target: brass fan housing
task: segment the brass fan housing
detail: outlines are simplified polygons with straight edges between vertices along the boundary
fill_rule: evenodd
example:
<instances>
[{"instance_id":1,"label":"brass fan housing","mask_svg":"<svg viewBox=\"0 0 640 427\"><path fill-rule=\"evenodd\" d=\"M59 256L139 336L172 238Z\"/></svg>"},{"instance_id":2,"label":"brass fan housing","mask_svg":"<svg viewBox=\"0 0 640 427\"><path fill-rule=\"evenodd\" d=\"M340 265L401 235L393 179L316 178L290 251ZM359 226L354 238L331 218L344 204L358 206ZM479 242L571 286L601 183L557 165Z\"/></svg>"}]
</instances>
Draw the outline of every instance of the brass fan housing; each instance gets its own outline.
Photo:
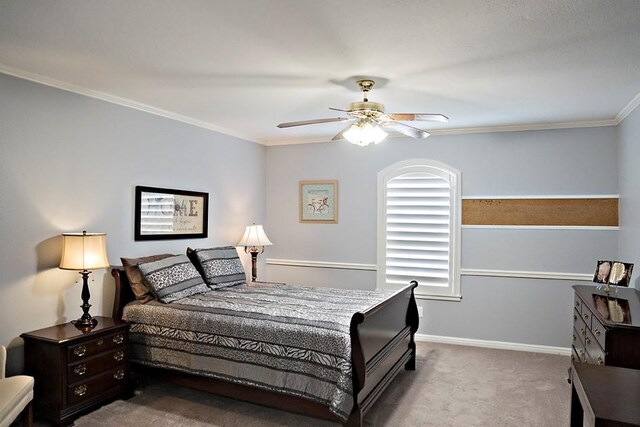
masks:
<instances>
[{"instance_id":1,"label":"brass fan housing","mask_svg":"<svg viewBox=\"0 0 640 427\"><path fill-rule=\"evenodd\" d=\"M364 115L368 112L380 113L384 113L384 105L381 103L365 101L363 102L353 102L349 104L348 109L349 112L362 112Z\"/></svg>"}]
</instances>

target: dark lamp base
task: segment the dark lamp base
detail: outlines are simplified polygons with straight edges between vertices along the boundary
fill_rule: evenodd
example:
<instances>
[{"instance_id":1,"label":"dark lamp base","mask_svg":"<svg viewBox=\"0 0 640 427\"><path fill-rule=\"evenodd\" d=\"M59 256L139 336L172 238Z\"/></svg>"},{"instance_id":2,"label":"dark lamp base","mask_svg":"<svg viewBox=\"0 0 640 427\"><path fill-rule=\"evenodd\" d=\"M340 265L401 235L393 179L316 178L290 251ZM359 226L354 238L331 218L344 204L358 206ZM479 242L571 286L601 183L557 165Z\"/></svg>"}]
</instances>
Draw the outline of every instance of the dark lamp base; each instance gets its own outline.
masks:
<instances>
[{"instance_id":1,"label":"dark lamp base","mask_svg":"<svg viewBox=\"0 0 640 427\"><path fill-rule=\"evenodd\" d=\"M81 318L76 320L72 320L71 323L75 325L77 329L92 329L96 326L98 322L97 319L93 318L85 319Z\"/></svg>"}]
</instances>

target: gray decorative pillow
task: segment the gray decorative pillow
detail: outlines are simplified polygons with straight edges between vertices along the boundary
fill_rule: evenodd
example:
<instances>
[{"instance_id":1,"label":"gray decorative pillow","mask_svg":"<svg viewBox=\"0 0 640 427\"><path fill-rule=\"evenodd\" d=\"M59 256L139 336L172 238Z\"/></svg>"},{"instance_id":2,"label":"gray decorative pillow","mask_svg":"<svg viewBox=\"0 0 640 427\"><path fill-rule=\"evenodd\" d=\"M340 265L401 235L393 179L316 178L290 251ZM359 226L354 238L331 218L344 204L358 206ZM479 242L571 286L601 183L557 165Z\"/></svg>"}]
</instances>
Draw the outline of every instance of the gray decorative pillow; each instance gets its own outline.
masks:
<instances>
[{"instance_id":1,"label":"gray decorative pillow","mask_svg":"<svg viewBox=\"0 0 640 427\"><path fill-rule=\"evenodd\" d=\"M247 282L243 266L239 258L235 247L231 246L220 247L207 249L195 249L193 251L204 275L205 280L211 289L217 289L236 285Z\"/></svg>"},{"instance_id":2,"label":"gray decorative pillow","mask_svg":"<svg viewBox=\"0 0 640 427\"><path fill-rule=\"evenodd\" d=\"M186 255L178 255L151 262L139 264L138 267L143 276L145 281L150 289L161 302L168 303L192 295L205 292L209 290L207 286L203 281L201 276Z\"/></svg>"},{"instance_id":3,"label":"gray decorative pillow","mask_svg":"<svg viewBox=\"0 0 640 427\"><path fill-rule=\"evenodd\" d=\"M159 255L154 255L145 257L133 258L121 258L122 263L131 288L137 300L141 303L145 303L154 299L154 297L145 283L141 273L138 267L139 264L151 262L173 256L175 254L161 254Z\"/></svg>"}]
</instances>

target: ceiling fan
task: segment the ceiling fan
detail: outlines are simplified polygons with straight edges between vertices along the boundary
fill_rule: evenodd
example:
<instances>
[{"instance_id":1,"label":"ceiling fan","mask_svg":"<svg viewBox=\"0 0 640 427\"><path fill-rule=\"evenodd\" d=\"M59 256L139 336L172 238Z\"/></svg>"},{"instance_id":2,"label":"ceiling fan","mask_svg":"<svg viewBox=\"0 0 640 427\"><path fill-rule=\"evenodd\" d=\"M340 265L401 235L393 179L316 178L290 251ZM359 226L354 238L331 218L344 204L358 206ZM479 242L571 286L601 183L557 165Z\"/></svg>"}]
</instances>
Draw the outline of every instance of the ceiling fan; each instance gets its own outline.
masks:
<instances>
[{"instance_id":1,"label":"ceiling fan","mask_svg":"<svg viewBox=\"0 0 640 427\"><path fill-rule=\"evenodd\" d=\"M351 102L346 110L331 107L330 110L346 113L346 117L338 117L281 123L277 125L279 129L305 125L347 121L351 123L331 139L334 140L346 139L355 144L364 146L373 143L381 142L387 135L386 131L395 131L417 139L422 139L431 135L426 131L401 122L408 121L425 121L448 122L449 118L441 114L409 113L385 113L383 104L369 101L367 97L369 92L375 84L373 80L365 79L356 81L364 95L363 102Z\"/></svg>"}]
</instances>

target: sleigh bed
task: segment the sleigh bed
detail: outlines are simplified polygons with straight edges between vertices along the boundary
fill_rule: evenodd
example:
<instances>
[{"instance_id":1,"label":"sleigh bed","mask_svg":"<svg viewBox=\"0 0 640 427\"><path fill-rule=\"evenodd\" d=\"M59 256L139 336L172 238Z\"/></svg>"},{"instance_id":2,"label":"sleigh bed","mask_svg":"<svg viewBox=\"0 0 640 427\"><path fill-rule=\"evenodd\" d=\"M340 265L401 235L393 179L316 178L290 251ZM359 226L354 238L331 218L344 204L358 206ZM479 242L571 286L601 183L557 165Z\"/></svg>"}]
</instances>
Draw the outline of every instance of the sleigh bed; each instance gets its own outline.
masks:
<instances>
[{"instance_id":1,"label":"sleigh bed","mask_svg":"<svg viewBox=\"0 0 640 427\"><path fill-rule=\"evenodd\" d=\"M219 291L208 292L168 304L156 302L141 304L136 302L124 270L112 269L116 287L112 317L131 322L132 361L141 370L185 386L288 411L339 422L347 426L362 426L364 416L384 390L402 369L415 370L415 351L414 334L418 327L418 314L413 289L418 286L415 281L398 291L384 295L375 292L330 290L321 288L293 287L281 284L249 283ZM349 313L340 325L323 317L323 313L346 300L359 301L361 309ZM336 342L344 341L346 352L324 350L332 345L318 342L325 333ZM259 339L247 339L241 334L249 332L251 328L264 328ZM265 382L242 376L247 370L257 370ZM307 304L309 314L300 308L317 298L322 308ZM330 380L336 383L337 390L327 390L324 384ZM311 374L300 371L304 364L315 369ZM215 331L208 330L215 323Z\"/></svg>"}]
</instances>

